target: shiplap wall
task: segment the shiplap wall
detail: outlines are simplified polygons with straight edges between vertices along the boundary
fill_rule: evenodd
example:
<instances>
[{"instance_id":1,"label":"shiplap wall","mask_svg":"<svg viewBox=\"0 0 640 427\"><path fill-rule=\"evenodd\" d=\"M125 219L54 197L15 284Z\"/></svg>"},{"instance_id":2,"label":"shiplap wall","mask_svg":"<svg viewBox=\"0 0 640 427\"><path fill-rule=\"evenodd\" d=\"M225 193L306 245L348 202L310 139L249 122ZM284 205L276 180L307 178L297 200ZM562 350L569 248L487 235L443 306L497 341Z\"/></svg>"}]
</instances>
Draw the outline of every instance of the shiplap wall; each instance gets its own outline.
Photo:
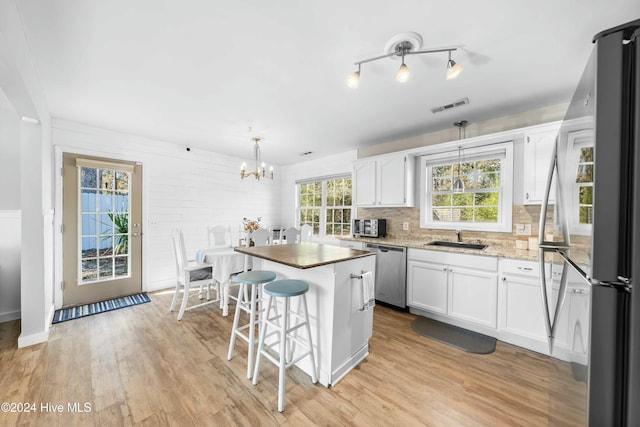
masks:
<instances>
[{"instance_id":1,"label":"shiplap wall","mask_svg":"<svg viewBox=\"0 0 640 427\"><path fill-rule=\"evenodd\" d=\"M280 224L281 214L279 167L276 166L276 179L257 182L253 178L240 180L238 166L253 154L248 150L246 159L238 158L192 148L190 152L186 152L186 145L169 143L62 121L55 121L53 131L53 142L56 149L56 167L60 166L63 151L140 162L143 166L143 289L151 291L175 285L175 264L170 236L173 228L182 228L188 253L193 255L197 249L207 247L207 225L230 225L234 240L238 238L239 227L243 217L262 217L262 225ZM56 176L56 225L61 223L60 177ZM56 288L59 296L59 284L61 280L61 264L56 268ZM59 237L55 248L58 257L62 249Z\"/></svg>"}]
</instances>

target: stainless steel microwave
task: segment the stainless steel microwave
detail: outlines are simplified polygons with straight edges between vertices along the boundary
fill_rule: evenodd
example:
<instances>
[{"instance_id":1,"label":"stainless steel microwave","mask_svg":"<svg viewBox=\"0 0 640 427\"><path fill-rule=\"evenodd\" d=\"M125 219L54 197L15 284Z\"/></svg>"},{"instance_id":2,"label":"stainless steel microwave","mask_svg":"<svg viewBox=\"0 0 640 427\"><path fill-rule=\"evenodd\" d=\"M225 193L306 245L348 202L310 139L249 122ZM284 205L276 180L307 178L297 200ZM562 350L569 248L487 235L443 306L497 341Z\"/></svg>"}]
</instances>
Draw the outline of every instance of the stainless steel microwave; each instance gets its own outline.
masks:
<instances>
[{"instance_id":1,"label":"stainless steel microwave","mask_svg":"<svg viewBox=\"0 0 640 427\"><path fill-rule=\"evenodd\" d=\"M352 233L354 237L372 237L377 238L386 236L386 219L353 219L352 228Z\"/></svg>"}]
</instances>

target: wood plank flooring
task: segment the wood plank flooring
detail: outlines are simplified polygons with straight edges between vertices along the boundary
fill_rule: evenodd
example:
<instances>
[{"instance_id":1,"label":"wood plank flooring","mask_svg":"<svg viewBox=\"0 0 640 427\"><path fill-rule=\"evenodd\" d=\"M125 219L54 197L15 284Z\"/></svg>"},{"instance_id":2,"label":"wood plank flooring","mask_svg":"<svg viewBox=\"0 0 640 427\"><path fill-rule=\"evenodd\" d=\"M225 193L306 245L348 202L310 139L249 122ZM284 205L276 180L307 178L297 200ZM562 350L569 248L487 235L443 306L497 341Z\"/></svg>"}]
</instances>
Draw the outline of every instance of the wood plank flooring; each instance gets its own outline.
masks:
<instances>
[{"instance_id":1,"label":"wood plank flooring","mask_svg":"<svg viewBox=\"0 0 640 427\"><path fill-rule=\"evenodd\" d=\"M277 368L269 363L262 363L260 382L254 387L246 377L246 342L238 340L233 361L226 360L232 316L224 318L215 304L187 311L181 323L168 310L171 292L152 293L150 303L53 325L49 342L18 350L19 321L0 323L0 402L35 403L35 412L13 413L0 412L0 426L35 426L161 426L212 425L269 426L273 425L438 426L504 426L585 425L583 409L568 402L585 400L586 386L572 379L570 365L499 341L495 353L488 355L470 354L420 336L411 330L410 325L415 316L380 306L375 306L374 333L368 358L331 389L311 384L309 377L294 367L287 372L286 407L284 413L277 412ZM91 412L68 412L70 402L85 410L85 402ZM64 412L51 412L55 405L63 405Z\"/></svg>"}]
</instances>

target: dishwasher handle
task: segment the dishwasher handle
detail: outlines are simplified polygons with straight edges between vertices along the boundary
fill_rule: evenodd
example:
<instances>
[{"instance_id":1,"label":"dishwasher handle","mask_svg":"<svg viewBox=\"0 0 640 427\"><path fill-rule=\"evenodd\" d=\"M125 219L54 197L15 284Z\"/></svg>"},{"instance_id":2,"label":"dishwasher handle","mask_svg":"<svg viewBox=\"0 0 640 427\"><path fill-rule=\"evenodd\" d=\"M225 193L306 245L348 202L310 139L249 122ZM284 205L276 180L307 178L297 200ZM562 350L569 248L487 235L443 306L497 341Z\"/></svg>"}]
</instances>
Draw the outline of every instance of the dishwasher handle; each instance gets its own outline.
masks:
<instances>
[{"instance_id":1,"label":"dishwasher handle","mask_svg":"<svg viewBox=\"0 0 640 427\"><path fill-rule=\"evenodd\" d=\"M385 246L374 244L367 244L365 249L377 249L381 251L382 252L387 252L391 251L398 252L405 252L407 248L403 247L393 246Z\"/></svg>"}]
</instances>

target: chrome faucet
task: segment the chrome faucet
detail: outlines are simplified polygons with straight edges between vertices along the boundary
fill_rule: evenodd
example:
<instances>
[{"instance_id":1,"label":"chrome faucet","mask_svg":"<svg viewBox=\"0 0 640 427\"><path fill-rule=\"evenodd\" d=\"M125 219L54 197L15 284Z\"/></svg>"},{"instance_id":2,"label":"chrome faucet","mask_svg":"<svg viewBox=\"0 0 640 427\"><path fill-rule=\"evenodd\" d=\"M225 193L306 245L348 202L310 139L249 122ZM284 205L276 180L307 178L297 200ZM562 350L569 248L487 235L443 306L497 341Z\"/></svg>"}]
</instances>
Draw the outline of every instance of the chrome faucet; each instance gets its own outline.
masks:
<instances>
[{"instance_id":1,"label":"chrome faucet","mask_svg":"<svg viewBox=\"0 0 640 427\"><path fill-rule=\"evenodd\" d=\"M457 231L456 229L457 241L458 242L462 242L461 231L459 228Z\"/></svg>"}]
</instances>

